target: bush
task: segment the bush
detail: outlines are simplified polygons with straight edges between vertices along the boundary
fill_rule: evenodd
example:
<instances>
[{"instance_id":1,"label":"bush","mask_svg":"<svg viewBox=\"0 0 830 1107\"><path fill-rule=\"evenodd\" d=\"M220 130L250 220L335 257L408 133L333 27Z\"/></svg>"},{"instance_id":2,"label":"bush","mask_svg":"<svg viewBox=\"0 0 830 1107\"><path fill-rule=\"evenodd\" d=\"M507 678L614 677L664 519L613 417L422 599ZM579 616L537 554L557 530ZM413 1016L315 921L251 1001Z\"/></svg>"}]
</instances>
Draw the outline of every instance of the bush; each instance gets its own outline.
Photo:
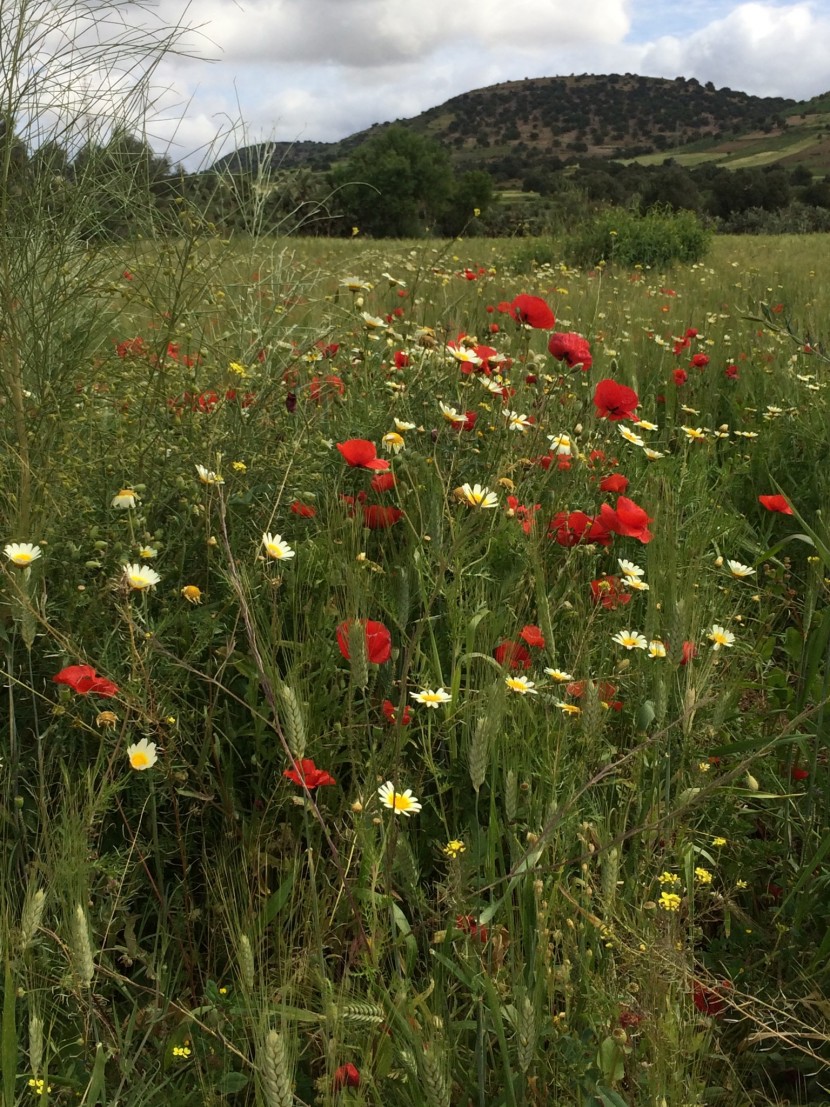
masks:
<instances>
[{"instance_id":1,"label":"bush","mask_svg":"<svg viewBox=\"0 0 830 1107\"><path fill-rule=\"evenodd\" d=\"M565 257L569 263L592 267L603 261L617 263L627 268L636 265L664 267L675 262L690 263L699 261L706 255L711 235L692 211L675 212L663 207L654 207L642 215L618 209L607 210L578 228L565 242Z\"/></svg>"}]
</instances>

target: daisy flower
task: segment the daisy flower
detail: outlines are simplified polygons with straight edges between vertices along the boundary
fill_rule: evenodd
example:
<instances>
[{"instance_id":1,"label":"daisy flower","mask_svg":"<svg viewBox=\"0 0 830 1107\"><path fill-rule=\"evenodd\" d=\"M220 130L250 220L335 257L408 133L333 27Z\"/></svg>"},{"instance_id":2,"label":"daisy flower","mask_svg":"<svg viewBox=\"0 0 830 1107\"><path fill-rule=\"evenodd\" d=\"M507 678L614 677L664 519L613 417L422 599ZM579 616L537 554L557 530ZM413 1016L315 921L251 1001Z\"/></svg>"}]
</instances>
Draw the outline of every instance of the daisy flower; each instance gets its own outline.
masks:
<instances>
[{"instance_id":1,"label":"daisy flower","mask_svg":"<svg viewBox=\"0 0 830 1107\"><path fill-rule=\"evenodd\" d=\"M422 808L421 803L412 794L411 790L407 788L404 792L396 791L394 785L391 781L386 781L378 790L379 797L383 805L393 811L395 815L401 814L407 816L420 812Z\"/></svg>"},{"instance_id":2,"label":"daisy flower","mask_svg":"<svg viewBox=\"0 0 830 1107\"><path fill-rule=\"evenodd\" d=\"M644 569L632 562L625 559L618 559L618 564L622 572L626 578L642 578L644 575Z\"/></svg>"},{"instance_id":3,"label":"daisy flower","mask_svg":"<svg viewBox=\"0 0 830 1107\"><path fill-rule=\"evenodd\" d=\"M15 565L19 567L28 567L34 561L42 556L42 552L39 546L31 543L9 543L4 548L5 556Z\"/></svg>"},{"instance_id":4,"label":"daisy flower","mask_svg":"<svg viewBox=\"0 0 830 1107\"><path fill-rule=\"evenodd\" d=\"M197 463L196 468L200 480L203 484L210 485L220 485L224 484L224 480L222 476L213 471L209 470L203 466Z\"/></svg>"},{"instance_id":5,"label":"daisy flower","mask_svg":"<svg viewBox=\"0 0 830 1107\"><path fill-rule=\"evenodd\" d=\"M648 653L650 658L655 659L665 658L667 653L666 648L663 642L659 640L653 640L648 643Z\"/></svg>"},{"instance_id":6,"label":"daisy flower","mask_svg":"<svg viewBox=\"0 0 830 1107\"><path fill-rule=\"evenodd\" d=\"M755 570L751 567L734 560L729 559L726 563L729 570L732 575L737 578L745 578L755 574Z\"/></svg>"},{"instance_id":7,"label":"daisy flower","mask_svg":"<svg viewBox=\"0 0 830 1107\"><path fill-rule=\"evenodd\" d=\"M111 500L111 507L124 510L135 508L137 500L137 495L135 491L129 488L125 488L120 490Z\"/></svg>"},{"instance_id":8,"label":"daisy flower","mask_svg":"<svg viewBox=\"0 0 830 1107\"><path fill-rule=\"evenodd\" d=\"M721 626L714 624L706 637L712 642L712 649L717 651L724 647L730 647L734 645L735 641L735 635Z\"/></svg>"},{"instance_id":9,"label":"daisy flower","mask_svg":"<svg viewBox=\"0 0 830 1107\"><path fill-rule=\"evenodd\" d=\"M196 605L202 603L202 590L196 585L185 585L180 591L181 596L189 603Z\"/></svg>"},{"instance_id":10,"label":"daisy flower","mask_svg":"<svg viewBox=\"0 0 830 1107\"><path fill-rule=\"evenodd\" d=\"M618 430L621 436L627 441L637 446L642 447L644 446L644 440L628 427L622 424L618 424Z\"/></svg>"},{"instance_id":11,"label":"daisy flower","mask_svg":"<svg viewBox=\"0 0 830 1107\"><path fill-rule=\"evenodd\" d=\"M657 460L665 456L664 452L658 451L644 446L644 452L648 460L652 461Z\"/></svg>"},{"instance_id":12,"label":"daisy flower","mask_svg":"<svg viewBox=\"0 0 830 1107\"><path fill-rule=\"evenodd\" d=\"M659 429L658 425L653 423L646 420L635 420L634 425L648 431L655 431Z\"/></svg>"},{"instance_id":13,"label":"daisy flower","mask_svg":"<svg viewBox=\"0 0 830 1107\"><path fill-rule=\"evenodd\" d=\"M532 428L533 424L530 418L525 414L520 414L513 411L509 411L504 413L507 420L509 429L521 432L525 432Z\"/></svg>"},{"instance_id":14,"label":"daisy flower","mask_svg":"<svg viewBox=\"0 0 830 1107\"><path fill-rule=\"evenodd\" d=\"M538 694L535 683L529 680L525 675L520 676L509 676L505 677L505 683L508 689L514 692L522 695L529 694Z\"/></svg>"},{"instance_id":15,"label":"daisy flower","mask_svg":"<svg viewBox=\"0 0 830 1107\"><path fill-rule=\"evenodd\" d=\"M549 435L550 448L558 455L565 456L570 456L572 452L571 440L569 435L563 433L556 435Z\"/></svg>"},{"instance_id":16,"label":"daisy flower","mask_svg":"<svg viewBox=\"0 0 830 1107\"><path fill-rule=\"evenodd\" d=\"M278 560L294 558L295 552L282 538L279 534L273 535L269 532L265 532L262 537L262 544L267 555L271 558Z\"/></svg>"},{"instance_id":17,"label":"daisy flower","mask_svg":"<svg viewBox=\"0 0 830 1107\"><path fill-rule=\"evenodd\" d=\"M416 429L416 424L398 419L399 418L394 418L395 429L400 433L404 433Z\"/></svg>"},{"instance_id":18,"label":"daisy flower","mask_svg":"<svg viewBox=\"0 0 830 1107\"><path fill-rule=\"evenodd\" d=\"M464 421L465 416L451 406L446 404L442 401L439 401L439 408L444 419L451 424L455 424Z\"/></svg>"},{"instance_id":19,"label":"daisy flower","mask_svg":"<svg viewBox=\"0 0 830 1107\"><path fill-rule=\"evenodd\" d=\"M482 364L482 359L476 354L474 350L462 345L457 347L447 345L447 351L457 362L478 367Z\"/></svg>"},{"instance_id":20,"label":"daisy flower","mask_svg":"<svg viewBox=\"0 0 830 1107\"><path fill-rule=\"evenodd\" d=\"M646 638L641 633L628 630L622 630L612 637L613 641L628 650L639 649L646 649L648 645Z\"/></svg>"},{"instance_id":21,"label":"daisy flower","mask_svg":"<svg viewBox=\"0 0 830 1107\"><path fill-rule=\"evenodd\" d=\"M130 765L135 771L142 771L150 768L154 766L158 760L156 744L145 739L139 741L129 746L126 751Z\"/></svg>"},{"instance_id":22,"label":"daisy flower","mask_svg":"<svg viewBox=\"0 0 830 1107\"><path fill-rule=\"evenodd\" d=\"M385 329L387 326L386 322L383 318L375 316L365 311L361 313L361 317L368 330Z\"/></svg>"},{"instance_id":23,"label":"daisy flower","mask_svg":"<svg viewBox=\"0 0 830 1107\"><path fill-rule=\"evenodd\" d=\"M491 509L498 507L498 501L496 493L491 491L477 483L473 486L466 482L460 489L460 495L470 506L482 509Z\"/></svg>"},{"instance_id":24,"label":"daisy flower","mask_svg":"<svg viewBox=\"0 0 830 1107\"><path fill-rule=\"evenodd\" d=\"M159 574L152 568L136 563L129 563L124 565L124 575L127 583L131 589L138 591L142 591L155 586L160 582L161 578Z\"/></svg>"},{"instance_id":25,"label":"daisy flower","mask_svg":"<svg viewBox=\"0 0 830 1107\"><path fill-rule=\"evenodd\" d=\"M397 455L404 447L405 441L402 435L397 432L389 432L381 438L381 444L386 451Z\"/></svg>"},{"instance_id":26,"label":"daisy flower","mask_svg":"<svg viewBox=\"0 0 830 1107\"><path fill-rule=\"evenodd\" d=\"M546 667L544 670L545 674L555 681L562 683L570 682L574 680L574 676L571 674L559 669Z\"/></svg>"},{"instance_id":27,"label":"daisy flower","mask_svg":"<svg viewBox=\"0 0 830 1107\"><path fill-rule=\"evenodd\" d=\"M561 710L564 714L573 715L580 715L582 710L578 705L561 701L555 701L555 706Z\"/></svg>"},{"instance_id":28,"label":"daisy flower","mask_svg":"<svg viewBox=\"0 0 830 1107\"><path fill-rule=\"evenodd\" d=\"M703 441L706 437L706 432L701 427L695 428L683 425L680 429L686 436L689 441Z\"/></svg>"},{"instance_id":29,"label":"daisy flower","mask_svg":"<svg viewBox=\"0 0 830 1107\"><path fill-rule=\"evenodd\" d=\"M440 704L445 704L451 701L452 696L442 687L436 690L424 689L418 692L411 692L410 696L418 703L429 708L437 709Z\"/></svg>"},{"instance_id":30,"label":"daisy flower","mask_svg":"<svg viewBox=\"0 0 830 1107\"><path fill-rule=\"evenodd\" d=\"M340 280L340 286L353 293L366 292L371 291L373 286L370 282L354 276L348 276Z\"/></svg>"}]
</instances>

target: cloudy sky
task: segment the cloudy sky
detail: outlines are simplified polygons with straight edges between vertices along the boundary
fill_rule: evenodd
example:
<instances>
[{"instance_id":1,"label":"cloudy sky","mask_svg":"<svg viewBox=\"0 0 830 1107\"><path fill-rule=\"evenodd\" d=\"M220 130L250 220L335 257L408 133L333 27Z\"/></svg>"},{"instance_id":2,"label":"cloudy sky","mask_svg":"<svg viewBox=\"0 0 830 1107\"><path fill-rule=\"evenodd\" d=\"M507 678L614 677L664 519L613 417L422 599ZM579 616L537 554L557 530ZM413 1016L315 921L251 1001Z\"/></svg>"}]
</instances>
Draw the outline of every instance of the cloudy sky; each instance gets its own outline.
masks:
<instances>
[{"instance_id":1,"label":"cloudy sky","mask_svg":"<svg viewBox=\"0 0 830 1107\"><path fill-rule=\"evenodd\" d=\"M376 122L408 117L461 92L506 80L563 74L627 72L672 78L681 75L757 94L805 98L830 89L830 0L794 2L710 0L444 0L198 0L183 14L182 0L159 0L155 11L170 20L182 18L200 29L188 37L199 58L170 58L160 66L156 79L167 88L151 130L157 148L169 142L172 159L194 165L234 146L270 138L284 140L335 140Z\"/></svg>"}]
</instances>

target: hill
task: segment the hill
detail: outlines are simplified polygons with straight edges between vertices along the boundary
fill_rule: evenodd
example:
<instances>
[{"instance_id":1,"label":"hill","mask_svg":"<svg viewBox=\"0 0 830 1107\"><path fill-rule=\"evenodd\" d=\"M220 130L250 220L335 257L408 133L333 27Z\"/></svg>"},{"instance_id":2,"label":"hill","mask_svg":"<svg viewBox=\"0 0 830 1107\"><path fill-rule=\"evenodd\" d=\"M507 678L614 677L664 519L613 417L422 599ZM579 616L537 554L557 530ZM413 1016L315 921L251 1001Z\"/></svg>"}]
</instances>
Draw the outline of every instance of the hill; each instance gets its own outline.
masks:
<instances>
[{"instance_id":1,"label":"hill","mask_svg":"<svg viewBox=\"0 0 830 1107\"><path fill-rule=\"evenodd\" d=\"M779 97L759 97L681 77L673 80L629 75L589 75L537 78L506 82L461 94L410 119L394 122L439 140L448 149L457 170L484 169L503 185L524 175L530 170L554 170L584 159L620 160L659 163L669 156L687 166L709 161L734 167L771 164L780 160L791 165L805 163L816 173L830 170L830 93L803 103ZM369 138L393 124L384 122L335 142L278 142L245 147L221 159L214 168L237 170L308 168L325 171Z\"/></svg>"}]
</instances>

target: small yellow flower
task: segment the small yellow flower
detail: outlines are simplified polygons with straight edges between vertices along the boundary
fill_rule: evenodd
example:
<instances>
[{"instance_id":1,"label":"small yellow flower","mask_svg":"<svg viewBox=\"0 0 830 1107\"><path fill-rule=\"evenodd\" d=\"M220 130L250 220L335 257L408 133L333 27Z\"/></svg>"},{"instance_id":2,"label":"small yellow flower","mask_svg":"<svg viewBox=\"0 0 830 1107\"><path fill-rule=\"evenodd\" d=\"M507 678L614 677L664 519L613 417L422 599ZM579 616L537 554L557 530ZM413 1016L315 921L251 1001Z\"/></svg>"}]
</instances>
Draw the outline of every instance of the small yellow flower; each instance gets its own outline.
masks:
<instances>
[{"instance_id":1,"label":"small yellow flower","mask_svg":"<svg viewBox=\"0 0 830 1107\"><path fill-rule=\"evenodd\" d=\"M696 879L700 884L707 885L711 884L713 880L713 874L707 869L703 867L696 867L694 871Z\"/></svg>"},{"instance_id":2,"label":"small yellow flower","mask_svg":"<svg viewBox=\"0 0 830 1107\"><path fill-rule=\"evenodd\" d=\"M700 773L706 773L710 771L711 767L710 762L706 761L702 761L697 764L697 768Z\"/></svg>"},{"instance_id":3,"label":"small yellow flower","mask_svg":"<svg viewBox=\"0 0 830 1107\"><path fill-rule=\"evenodd\" d=\"M680 908L682 900L679 894L663 891L660 896L658 902L660 908L668 912L678 912Z\"/></svg>"},{"instance_id":4,"label":"small yellow flower","mask_svg":"<svg viewBox=\"0 0 830 1107\"><path fill-rule=\"evenodd\" d=\"M657 879L660 884L674 887L679 885L681 882L680 877L676 874L666 871L665 871L659 875Z\"/></svg>"},{"instance_id":5,"label":"small yellow flower","mask_svg":"<svg viewBox=\"0 0 830 1107\"><path fill-rule=\"evenodd\" d=\"M744 890L748 887L748 883L746 880L740 879L736 881L736 888L740 890Z\"/></svg>"},{"instance_id":6,"label":"small yellow flower","mask_svg":"<svg viewBox=\"0 0 830 1107\"><path fill-rule=\"evenodd\" d=\"M240 363L232 361L229 364L228 368L230 373L239 376L243 378L247 377L247 369Z\"/></svg>"},{"instance_id":7,"label":"small yellow flower","mask_svg":"<svg viewBox=\"0 0 830 1107\"><path fill-rule=\"evenodd\" d=\"M247 472L247 466L245 462L240 460L232 462L232 469L236 472L243 474Z\"/></svg>"},{"instance_id":8,"label":"small yellow flower","mask_svg":"<svg viewBox=\"0 0 830 1107\"><path fill-rule=\"evenodd\" d=\"M460 840L454 839L448 842L443 848L443 852L448 858L455 859L466 850L466 846L464 842Z\"/></svg>"},{"instance_id":9,"label":"small yellow flower","mask_svg":"<svg viewBox=\"0 0 830 1107\"><path fill-rule=\"evenodd\" d=\"M172 1055L177 1058L185 1059L191 1056L192 1050L186 1044L181 1046L174 1046L172 1050Z\"/></svg>"},{"instance_id":10,"label":"small yellow flower","mask_svg":"<svg viewBox=\"0 0 830 1107\"><path fill-rule=\"evenodd\" d=\"M188 602L195 605L202 603L202 591L197 585L185 585L181 590L182 597Z\"/></svg>"},{"instance_id":11,"label":"small yellow flower","mask_svg":"<svg viewBox=\"0 0 830 1107\"><path fill-rule=\"evenodd\" d=\"M720 836L715 836L712 840L712 844L717 847L723 847L727 845L727 838Z\"/></svg>"},{"instance_id":12,"label":"small yellow flower","mask_svg":"<svg viewBox=\"0 0 830 1107\"><path fill-rule=\"evenodd\" d=\"M33 1078L28 1079L28 1086L32 1089L34 1094L39 1097L52 1092L52 1086L47 1086L42 1078Z\"/></svg>"}]
</instances>

